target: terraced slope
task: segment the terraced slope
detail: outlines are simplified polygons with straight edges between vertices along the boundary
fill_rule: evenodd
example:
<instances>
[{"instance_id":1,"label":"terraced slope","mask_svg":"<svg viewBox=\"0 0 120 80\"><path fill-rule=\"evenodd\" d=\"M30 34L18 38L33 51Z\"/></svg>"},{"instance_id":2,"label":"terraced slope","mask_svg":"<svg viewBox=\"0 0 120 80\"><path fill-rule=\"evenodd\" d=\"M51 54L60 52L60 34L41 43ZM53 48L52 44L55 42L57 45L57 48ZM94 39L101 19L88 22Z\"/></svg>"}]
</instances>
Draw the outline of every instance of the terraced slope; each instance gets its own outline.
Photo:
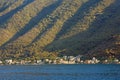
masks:
<instances>
[{"instance_id":1,"label":"terraced slope","mask_svg":"<svg viewBox=\"0 0 120 80\"><path fill-rule=\"evenodd\" d=\"M11 0L9 1L5 0L3 1L1 0L0 7L0 52L3 57L26 57L39 56L42 54L40 53L47 54L52 54L56 53L69 55L88 54L97 54L95 55L102 53L106 54L106 49L110 48L107 45L103 48L99 49L100 47L98 46L106 45L109 39L115 35L119 36L120 34L119 19L120 21L120 11L119 9L120 5L120 1L118 0ZM114 41L115 42L119 43L119 39ZM111 43L109 46L113 45L111 41ZM119 51L118 50L117 57L119 53ZM119 49L118 47L117 50Z\"/></svg>"}]
</instances>

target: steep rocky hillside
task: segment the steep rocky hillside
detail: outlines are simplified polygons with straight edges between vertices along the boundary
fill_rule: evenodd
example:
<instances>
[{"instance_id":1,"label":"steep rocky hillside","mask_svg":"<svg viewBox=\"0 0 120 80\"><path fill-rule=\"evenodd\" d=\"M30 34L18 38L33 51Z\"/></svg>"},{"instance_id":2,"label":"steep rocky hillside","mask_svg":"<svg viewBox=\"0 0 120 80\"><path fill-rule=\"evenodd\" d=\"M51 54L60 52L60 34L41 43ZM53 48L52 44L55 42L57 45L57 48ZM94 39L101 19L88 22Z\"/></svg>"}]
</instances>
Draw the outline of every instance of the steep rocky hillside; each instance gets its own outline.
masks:
<instances>
[{"instance_id":1,"label":"steep rocky hillside","mask_svg":"<svg viewBox=\"0 0 120 80\"><path fill-rule=\"evenodd\" d=\"M118 0L0 0L0 51L1 57L6 57L4 58L11 57L15 58L24 57L37 57L50 54L74 55L76 55L80 54L100 57L99 56L105 57L109 55L120 57L120 36L119 38L120 32L120 11L119 9L120 5L120 1ZM110 52L113 51L112 53Z\"/></svg>"}]
</instances>

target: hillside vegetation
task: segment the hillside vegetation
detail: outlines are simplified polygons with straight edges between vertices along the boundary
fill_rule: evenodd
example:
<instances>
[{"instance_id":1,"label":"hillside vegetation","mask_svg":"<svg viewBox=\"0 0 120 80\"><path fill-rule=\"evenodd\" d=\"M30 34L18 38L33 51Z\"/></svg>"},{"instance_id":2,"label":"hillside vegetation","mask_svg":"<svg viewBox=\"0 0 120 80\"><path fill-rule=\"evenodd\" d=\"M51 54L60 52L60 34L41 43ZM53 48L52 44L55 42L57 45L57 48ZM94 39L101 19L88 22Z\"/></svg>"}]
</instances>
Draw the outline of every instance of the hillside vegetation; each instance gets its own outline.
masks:
<instances>
[{"instance_id":1,"label":"hillside vegetation","mask_svg":"<svg viewBox=\"0 0 120 80\"><path fill-rule=\"evenodd\" d=\"M120 57L120 22L119 24L120 18L120 12L119 8L120 6L120 1L118 0L0 0L0 50L1 58L42 58L48 56L52 54L53 56L58 55L78 55L80 54L88 56L93 56L107 58L105 57L113 56Z\"/></svg>"}]
</instances>

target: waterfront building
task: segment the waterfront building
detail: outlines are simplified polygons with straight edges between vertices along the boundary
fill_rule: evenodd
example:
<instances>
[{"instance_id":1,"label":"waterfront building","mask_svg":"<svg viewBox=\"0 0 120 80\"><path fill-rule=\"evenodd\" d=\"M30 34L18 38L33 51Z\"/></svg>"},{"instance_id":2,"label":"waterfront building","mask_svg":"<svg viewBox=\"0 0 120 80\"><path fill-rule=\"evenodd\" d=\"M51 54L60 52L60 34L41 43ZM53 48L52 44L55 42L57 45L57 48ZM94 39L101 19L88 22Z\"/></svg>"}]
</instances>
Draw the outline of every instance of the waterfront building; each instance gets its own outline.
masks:
<instances>
[{"instance_id":1,"label":"waterfront building","mask_svg":"<svg viewBox=\"0 0 120 80\"><path fill-rule=\"evenodd\" d=\"M4 61L8 64L13 64L13 60L11 59L9 59Z\"/></svg>"},{"instance_id":2,"label":"waterfront building","mask_svg":"<svg viewBox=\"0 0 120 80\"><path fill-rule=\"evenodd\" d=\"M42 62L42 60L36 60L37 65L38 64Z\"/></svg>"},{"instance_id":3,"label":"waterfront building","mask_svg":"<svg viewBox=\"0 0 120 80\"><path fill-rule=\"evenodd\" d=\"M4 62L0 61L0 65L1 64Z\"/></svg>"}]
</instances>

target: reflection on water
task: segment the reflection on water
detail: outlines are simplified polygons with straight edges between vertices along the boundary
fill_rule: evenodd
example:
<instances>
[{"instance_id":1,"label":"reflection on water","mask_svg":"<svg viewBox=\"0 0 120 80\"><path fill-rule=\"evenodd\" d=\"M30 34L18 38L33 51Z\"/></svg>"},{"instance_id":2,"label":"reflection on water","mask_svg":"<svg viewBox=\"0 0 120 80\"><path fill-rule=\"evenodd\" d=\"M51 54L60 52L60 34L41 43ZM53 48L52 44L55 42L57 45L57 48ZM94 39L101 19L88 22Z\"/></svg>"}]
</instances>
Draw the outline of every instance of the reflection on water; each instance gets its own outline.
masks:
<instances>
[{"instance_id":1,"label":"reflection on water","mask_svg":"<svg viewBox=\"0 0 120 80\"><path fill-rule=\"evenodd\" d=\"M39 65L37 66L0 66L0 80L120 80L120 65Z\"/></svg>"}]
</instances>

